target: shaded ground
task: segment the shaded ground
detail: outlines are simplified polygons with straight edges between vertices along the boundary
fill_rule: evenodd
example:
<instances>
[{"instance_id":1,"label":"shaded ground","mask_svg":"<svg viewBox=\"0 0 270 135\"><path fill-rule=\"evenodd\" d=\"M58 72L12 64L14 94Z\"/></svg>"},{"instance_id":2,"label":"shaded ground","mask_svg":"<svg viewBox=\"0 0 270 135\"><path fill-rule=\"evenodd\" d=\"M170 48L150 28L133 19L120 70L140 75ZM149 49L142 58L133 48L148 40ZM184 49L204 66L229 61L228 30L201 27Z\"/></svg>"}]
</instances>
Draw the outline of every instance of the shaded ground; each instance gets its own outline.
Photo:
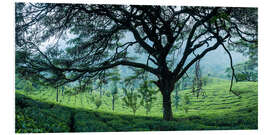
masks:
<instances>
[{"instance_id":1,"label":"shaded ground","mask_svg":"<svg viewBox=\"0 0 270 135\"><path fill-rule=\"evenodd\" d=\"M16 133L27 132L97 132L127 131L164 131L187 130L201 130L242 129L257 129L258 117L257 106L247 106L231 112L201 114L184 116L182 117L177 117L171 122L164 121L159 117L151 117L124 115L92 111L84 109L76 109L50 103L42 102L27 97L21 94L16 93Z\"/></svg>"}]
</instances>

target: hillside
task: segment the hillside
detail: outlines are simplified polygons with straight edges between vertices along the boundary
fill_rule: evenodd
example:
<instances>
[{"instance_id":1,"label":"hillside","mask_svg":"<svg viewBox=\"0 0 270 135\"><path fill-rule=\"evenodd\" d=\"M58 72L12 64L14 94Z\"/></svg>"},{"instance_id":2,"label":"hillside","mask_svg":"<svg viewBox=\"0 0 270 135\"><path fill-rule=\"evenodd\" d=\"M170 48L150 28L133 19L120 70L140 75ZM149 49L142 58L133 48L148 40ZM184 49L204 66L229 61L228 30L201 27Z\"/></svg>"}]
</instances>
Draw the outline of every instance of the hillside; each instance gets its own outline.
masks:
<instances>
[{"instance_id":1,"label":"hillside","mask_svg":"<svg viewBox=\"0 0 270 135\"><path fill-rule=\"evenodd\" d=\"M175 130L207 130L230 129L258 129L258 97L257 82L240 82L236 84L233 89L241 94L242 98L239 98L232 94L228 90L229 85L228 81L219 79L211 79L209 84L204 87L206 97L200 96L198 98L193 95L189 89L180 91L180 105L177 110L173 105L174 120L170 122L163 121L162 118L161 96L158 92L157 98L150 113L146 115L144 108L140 107L134 117L131 109L124 107L120 98L116 102L115 111L111 111L111 103L112 97L110 97L105 94L102 98L102 104L97 110L91 98L96 94L91 95L87 92L72 96L61 95L59 98L61 102L56 102L55 99L56 93L54 89L37 91L28 93L22 90L16 90L16 132L83 132L116 131L146 131ZM184 110L183 104L184 95L188 96L190 100L190 104Z\"/></svg>"}]
</instances>

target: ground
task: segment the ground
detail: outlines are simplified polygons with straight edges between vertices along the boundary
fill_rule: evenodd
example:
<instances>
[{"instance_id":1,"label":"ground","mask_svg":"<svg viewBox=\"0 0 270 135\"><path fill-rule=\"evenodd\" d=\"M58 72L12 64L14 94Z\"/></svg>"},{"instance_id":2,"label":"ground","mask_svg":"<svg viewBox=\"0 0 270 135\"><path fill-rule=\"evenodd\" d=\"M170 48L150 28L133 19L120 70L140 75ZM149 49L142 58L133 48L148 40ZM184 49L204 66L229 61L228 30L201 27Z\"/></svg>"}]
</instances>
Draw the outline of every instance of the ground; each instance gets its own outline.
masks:
<instances>
[{"instance_id":1,"label":"ground","mask_svg":"<svg viewBox=\"0 0 270 135\"><path fill-rule=\"evenodd\" d=\"M102 99L102 104L100 108L96 109L95 105L91 99L90 94L86 92L75 96L63 96L60 94L59 102L55 102L55 89L35 91L29 94L22 90L16 90L16 133L27 132L100 132L123 131L156 131L197 130L223 130L227 129L231 130L238 129L258 129L258 82L239 82L234 85L233 90L241 93L242 99L229 92L229 81L218 79L210 79L208 85L204 86L206 97L201 96L198 98L192 94L190 89L180 91L180 104L177 110L173 105L173 110L174 120L169 122L162 120L162 99L159 93L151 111L147 116L143 107L141 106L134 117L130 108L123 107L121 99L117 99L114 113L111 109L111 103L112 97L104 95ZM184 95L188 96L190 100L190 104L186 105L188 112L184 111L183 103Z\"/></svg>"}]
</instances>

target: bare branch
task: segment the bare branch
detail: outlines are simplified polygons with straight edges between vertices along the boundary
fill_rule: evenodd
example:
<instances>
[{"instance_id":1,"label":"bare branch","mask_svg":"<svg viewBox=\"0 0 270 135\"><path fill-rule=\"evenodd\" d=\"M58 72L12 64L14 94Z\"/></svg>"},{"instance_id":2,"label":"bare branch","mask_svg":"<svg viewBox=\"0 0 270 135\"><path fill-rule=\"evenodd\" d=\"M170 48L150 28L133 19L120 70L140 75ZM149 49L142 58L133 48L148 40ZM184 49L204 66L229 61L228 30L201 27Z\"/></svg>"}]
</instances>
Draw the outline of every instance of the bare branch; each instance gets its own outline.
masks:
<instances>
[{"instance_id":1,"label":"bare branch","mask_svg":"<svg viewBox=\"0 0 270 135\"><path fill-rule=\"evenodd\" d=\"M174 75L178 74L181 70L183 66L184 65L186 60L190 54L191 52L192 54L192 50L189 49L193 46L191 45L193 45L191 41L197 28L209 20L214 16L218 13L217 12L218 8L214 8L213 11L201 20L196 22L193 26L191 31L190 32L187 40L186 45L183 56L173 72Z\"/></svg>"},{"instance_id":2,"label":"bare branch","mask_svg":"<svg viewBox=\"0 0 270 135\"><path fill-rule=\"evenodd\" d=\"M232 57L230 52L228 50L222 42L222 45L224 49L227 53L230 59L230 66L232 70L232 75L231 80L230 87L229 91L232 92L232 93L240 98L241 98L240 94L232 90L233 83L234 77L237 81L235 74L235 71L233 65Z\"/></svg>"}]
</instances>

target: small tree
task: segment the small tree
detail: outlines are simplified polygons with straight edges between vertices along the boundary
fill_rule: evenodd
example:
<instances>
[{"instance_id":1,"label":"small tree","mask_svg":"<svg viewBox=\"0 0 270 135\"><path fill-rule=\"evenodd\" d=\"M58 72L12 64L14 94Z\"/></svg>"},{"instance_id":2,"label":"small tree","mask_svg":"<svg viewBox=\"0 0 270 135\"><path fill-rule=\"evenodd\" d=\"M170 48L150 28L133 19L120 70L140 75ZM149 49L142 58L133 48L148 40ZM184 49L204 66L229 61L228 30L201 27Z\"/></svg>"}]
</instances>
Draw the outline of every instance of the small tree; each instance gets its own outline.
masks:
<instances>
[{"instance_id":1,"label":"small tree","mask_svg":"<svg viewBox=\"0 0 270 135\"><path fill-rule=\"evenodd\" d=\"M102 96L102 80L97 80L97 87L99 90L99 94L101 98Z\"/></svg>"},{"instance_id":2,"label":"small tree","mask_svg":"<svg viewBox=\"0 0 270 135\"><path fill-rule=\"evenodd\" d=\"M97 109L102 105L102 101L101 98L95 98L95 102L96 108Z\"/></svg>"},{"instance_id":3,"label":"small tree","mask_svg":"<svg viewBox=\"0 0 270 135\"><path fill-rule=\"evenodd\" d=\"M59 96L59 90L57 85L56 90L56 102L58 102Z\"/></svg>"},{"instance_id":4,"label":"small tree","mask_svg":"<svg viewBox=\"0 0 270 135\"><path fill-rule=\"evenodd\" d=\"M201 81L202 79L202 85L205 86L209 83L209 81L208 83L209 77L207 76L203 76L205 77L202 77Z\"/></svg>"},{"instance_id":5,"label":"small tree","mask_svg":"<svg viewBox=\"0 0 270 135\"><path fill-rule=\"evenodd\" d=\"M25 93L26 91L27 96L33 89L33 86L31 81L25 81L24 88L23 86Z\"/></svg>"},{"instance_id":6,"label":"small tree","mask_svg":"<svg viewBox=\"0 0 270 135\"><path fill-rule=\"evenodd\" d=\"M187 105L183 105L184 112L187 113L188 113L189 109L189 106Z\"/></svg>"},{"instance_id":7,"label":"small tree","mask_svg":"<svg viewBox=\"0 0 270 135\"><path fill-rule=\"evenodd\" d=\"M184 104L190 104L190 100L188 95L186 93L184 96Z\"/></svg>"},{"instance_id":8,"label":"small tree","mask_svg":"<svg viewBox=\"0 0 270 135\"><path fill-rule=\"evenodd\" d=\"M90 100L92 103L96 101L95 100L96 98L95 99L96 95L94 93L90 98Z\"/></svg>"},{"instance_id":9,"label":"small tree","mask_svg":"<svg viewBox=\"0 0 270 135\"><path fill-rule=\"evenodd\" d=\"M140 96L137 92L136 93L132 87L130 91L129 91L125 88L122 89L125 91L126 94L124 98L123 96L123 99L124 105L132 109L134 117L136 112L139 108L140 106L140 104L138 103L138 99L140 98Z\"/></svg>"},{"instance_id":10,"label":"small tree","mask_svg":"<svg viewBox=\"0 0 270 135\"><path fill-rule=\"evenodd\" d=\"M141 105L144 106L144 107L146 111L146 115L149 115L147 114L151 111L152 105L154 100L156 100L156 97L155 96L158 91L157 91L151 87L150 82L145 78L142 84L141 83L139 90L138 88L140 95L141 93L142 98L140 102Z\"/></svg>"},{"instance_id":11,"label":"small tree","mask_svg":"<svg viewBox=\"0 0 270 135\"><path fill-rule=\"evenodd\" d=\"M111 90L112 100L112 108L113 112L115 108L115 102L118 98L117 94L118 92L117 84L115 82L114 84L114 88L115 89Z\"/></svg>"},{"instance_id":12,"label":"small tree","mask_svg":"<svg viewBox=\"0 0 270 135\"><path fill-rule=\"evenodd\" d=\"M190 99L188 95L186 94L184 95L184 99L182 103L184 104L182 106L186 114L187 112L188 114L189 106L191 103L190 104Z\"/></svg>"},{"instance_id":13,"label":"small tree","mask_svg":"<svg viewBox=\"0 0 270 135\"><path fill-rule=\"evenodd\" d=\"M177 83L176 86L176 87L174 91L175 91L174 100L175 109L177 110L178 108L179 103L180 99L179 93L178 93L180 85L181 85L181 83Z\"/></svg>"},{"instance_id":14,"label":"small tree","mask_svg":"<svg viewBox=\"0 0 270 135\"><path fill-rule=\"evenodd\" d=\"M236 64L234 67L235 71L235 76L237 81L257 81L258 79L258 73L257 69L258 69L257 65L254 61L250 60L247 61L243 63ZM226 72L228 77L229 77L229 76L232 72L231 68L227 68L225 72Z\"/></svg>"},{"instance_id":15,"label":"small tree","mask_svg":"<svg viewBox=\"0 0 270 135\"><path fill-rule=\"evenodd\" d=\"M62 96L64 96L64 92L65 88L66 87L62 86Z\"/></svg>"},{"instance_id":16,"label":"small tree","mask_svg":"<svg viewBox=\"0 0 270 135\"><path fill-rule=\"evenodd\" d=\"M86 90L87 88L89 92L89 95L92 95L93 91L93 87L92 82L90 83L86 86Z\"/></svg>"},{"instance_id":17,"label":"small tree","mask_svg":"<svg viewBox=\"0 0 270 135\"><path fill-rule=\"evenodd\" d=\"M192 92L195 96L195 93L197 98L198 98L201 92L202 96L206 97L204 96L206 96L204 89L202 87L203 83L202 79L200 64L200 60L198 60L195 64L195 75L193 81L192 88Z\"/></svg>"},{"instance_id":18,"label":"small tree","mask_svg":"<svg viewBox=\"0 0 270 135\"><path fill-rule=\"evenodd\" d=\"M109 79L113 81L114 88L111 90L112 100L112 110L114 111L115 106L115 102L118 98L117 93L118 95L118 89L117 82L120 81L120 75L119 70L116 66L115 68L113 68L112 72L107 75L110 75L110 78Z\"/></svg>"},{"instance_id":19,"label":"small tree","mask_svg":"<svg viewBox=\"0 0 270 135\"><path fill-rule=\"evenodd\" d=\"M105 94L107 97L111 97L111 92L110 91L106 91Z\"/></svg>"}]
</instances>

